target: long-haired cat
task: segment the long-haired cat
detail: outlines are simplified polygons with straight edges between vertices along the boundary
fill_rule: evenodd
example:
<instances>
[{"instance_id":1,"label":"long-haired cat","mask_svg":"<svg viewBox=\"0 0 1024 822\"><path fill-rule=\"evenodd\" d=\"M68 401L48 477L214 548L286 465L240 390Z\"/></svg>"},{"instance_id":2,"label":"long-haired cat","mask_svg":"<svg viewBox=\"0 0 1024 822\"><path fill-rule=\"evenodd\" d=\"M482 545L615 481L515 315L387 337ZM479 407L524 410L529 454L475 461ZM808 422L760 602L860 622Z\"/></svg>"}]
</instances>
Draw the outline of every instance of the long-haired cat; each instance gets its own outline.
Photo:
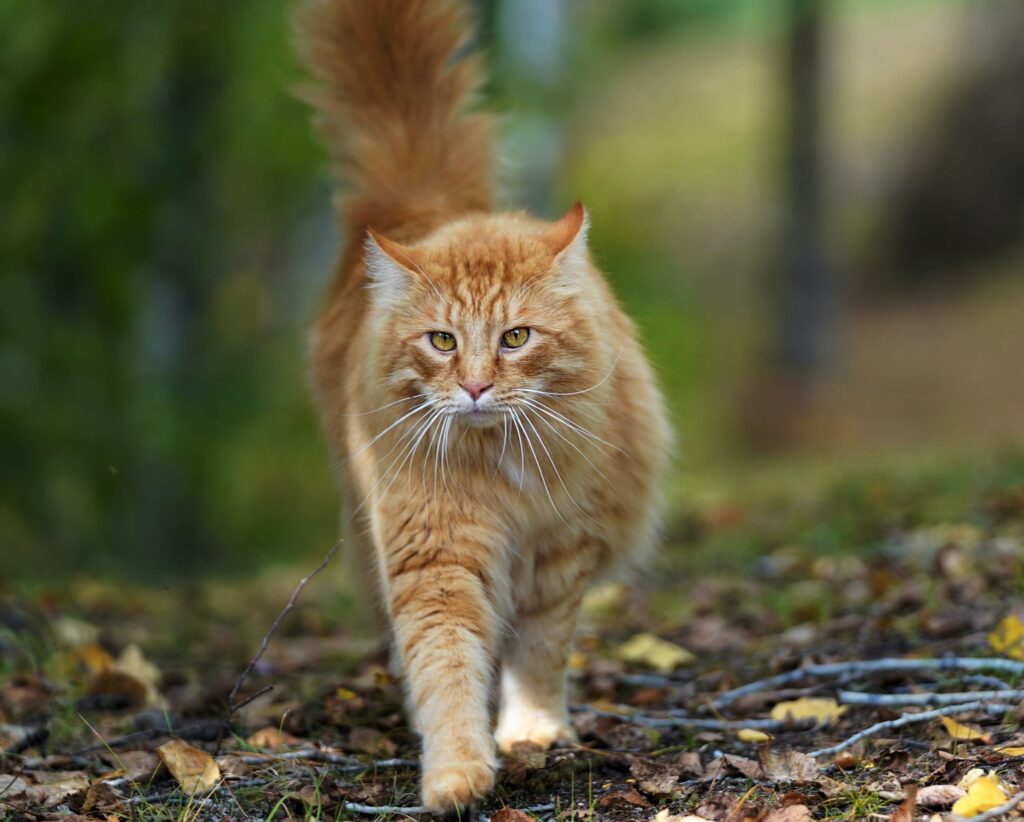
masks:
<instances>
[{"instance_id":1,"label":"long-haired cat","mask_svg":"<svg viewBox=\"0 0 1024 822\"><path fill-rule=\"evenodd\" d=\"M312 0L299 16L299 46L315 82L307 92L338 173L347 185L340 214L347 246L312 337L312 373L323 424L342 469L343 497L357 536L372 552L415 727L422 737L422 803L441 813L472 804L492 789L497 764L495 751L528 740L543 746L574 738L567 711L565 673L577 615L586 587L599 575L638 556L651 544L670 438L662 401L633 329L586 250L587 214L578 203L556 222L492 210L492 119L467 109L481 80L480 61L462 49L469 33L467 10L459 0ZM489 711L494 683L500 690L496 724Z\"/></svg>"}]
</instances>

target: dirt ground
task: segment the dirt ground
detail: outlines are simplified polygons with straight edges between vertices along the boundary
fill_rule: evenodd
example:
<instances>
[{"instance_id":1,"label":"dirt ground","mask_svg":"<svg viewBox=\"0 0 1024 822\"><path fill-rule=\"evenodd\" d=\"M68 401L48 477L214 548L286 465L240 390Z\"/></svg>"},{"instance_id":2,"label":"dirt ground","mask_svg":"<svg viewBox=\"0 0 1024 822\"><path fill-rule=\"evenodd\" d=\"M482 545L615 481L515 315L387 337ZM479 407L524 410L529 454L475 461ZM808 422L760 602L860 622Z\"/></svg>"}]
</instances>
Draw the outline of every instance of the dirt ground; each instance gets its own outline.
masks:
<instances>
[{"instance_id":1,"label":"dirt ground","mask_svg":"<svg viewBox=\"0 0 1024 822\"><path fill-rule=\"evenodd\" d=\"M580 745L546 752L524 748L505 758L496 791L474 814L507 822L529 819L692 820L985 819L1024 788L1021 688L1024 666L1024 450L1004 449L905 470L886 467L852 470L824 479L768 483L757 491L708 493L681 503L658 566L632 586L606 584L590 593L572 664L573 716ZM74 580L0 587L0 819L330 819L417 816L418 743L402 712L401 692L338 557L304 588L235 696L240 707L224 722L227 697L301 578L316 565L274 569L257 577L183 582L159 589L125 581Z\"/></svg>"}]
</instances>

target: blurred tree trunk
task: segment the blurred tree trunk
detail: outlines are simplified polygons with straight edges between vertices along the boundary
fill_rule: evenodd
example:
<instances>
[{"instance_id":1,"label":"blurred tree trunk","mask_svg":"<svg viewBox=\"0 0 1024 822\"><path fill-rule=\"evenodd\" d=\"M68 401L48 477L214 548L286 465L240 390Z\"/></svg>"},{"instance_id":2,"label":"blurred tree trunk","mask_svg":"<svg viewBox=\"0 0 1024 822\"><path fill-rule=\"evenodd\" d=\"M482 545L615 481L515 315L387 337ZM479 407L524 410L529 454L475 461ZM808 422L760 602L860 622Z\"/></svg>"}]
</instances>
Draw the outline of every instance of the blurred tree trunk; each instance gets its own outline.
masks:
<instances>
[{"instance_id":1,"label":"blurred tree trunk","mask_svg":"<svg viewBox=\"0 0 1024 822\"><path fill-rule=\"evenodd\" d=\"M787 0L788 26L786 38L784 72L786 116L783 167L784 220L779 270L774 281L772 331L768 374L755 380L753 402L744 402L744 432L755 447L772 450L800 445L816 435L817 422L811 419L810 395L814 382L828 366L833 358L838 304L838 283L828 255L823 136L823 44L825 29L826 0Z\"/></svg>"}]
</instances>

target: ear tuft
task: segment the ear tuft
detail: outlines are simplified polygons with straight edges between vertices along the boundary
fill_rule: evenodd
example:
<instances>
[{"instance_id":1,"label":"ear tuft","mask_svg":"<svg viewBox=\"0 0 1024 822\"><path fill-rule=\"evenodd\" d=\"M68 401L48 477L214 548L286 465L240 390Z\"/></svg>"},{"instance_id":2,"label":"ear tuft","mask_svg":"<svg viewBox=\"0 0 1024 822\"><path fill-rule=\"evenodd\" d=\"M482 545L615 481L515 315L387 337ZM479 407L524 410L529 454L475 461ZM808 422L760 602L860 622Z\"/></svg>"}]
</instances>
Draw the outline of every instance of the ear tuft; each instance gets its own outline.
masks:
<instances>
[{"instance_id":1,"label":"ear tuft","mask_svg":"<svg viewBox=\"0 0 1024 822\"><path fill-rule=\"evenodd\" d=\"M367 237L365 243L365 268L369 279L368 286L376 290L376 300L394 303L406 291L416 274L407 266L416 265L409 251L398 243L391 240L370 227L367 231Z\"/></svg>"},{"instance_id":2,"label":"ear tuft","mask_svg":"<svg viewBox=\"0 0 1024 822\"><path fill-rule=\"evenodd\" d=\"M546 241L557 261L561 257L585 251L586 234L589 224L588 215L581 201L576 201L572 207L560 218L548 227Z\"/></svg>"}]
</instances>

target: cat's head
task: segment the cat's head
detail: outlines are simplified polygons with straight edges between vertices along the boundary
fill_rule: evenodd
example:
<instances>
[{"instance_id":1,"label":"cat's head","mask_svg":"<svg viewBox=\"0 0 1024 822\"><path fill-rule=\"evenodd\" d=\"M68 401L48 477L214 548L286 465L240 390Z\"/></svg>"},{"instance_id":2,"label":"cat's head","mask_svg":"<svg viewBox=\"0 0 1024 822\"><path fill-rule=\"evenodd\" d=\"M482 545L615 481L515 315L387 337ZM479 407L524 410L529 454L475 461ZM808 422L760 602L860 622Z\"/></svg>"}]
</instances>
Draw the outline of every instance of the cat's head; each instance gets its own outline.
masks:
<instances>
[{"instance_id":1,"label":"cat's head","mask_svg":"<svg viewBox=\"0 0 1024 822\"><path fill-rule=\"evenodd\" d=\"M452 223L416 245L404 246L371 231L367 244L370 327L383 381L395 397L415 397L471 426L499 425L508 408L522 408L591 389L606 369L612 329L598 327L596 308L607 298L602 281L591 268L586 247L587 215L579 202L564 217L551 223L516 214L471 216Z\"/></svg>"}]
</instances>

